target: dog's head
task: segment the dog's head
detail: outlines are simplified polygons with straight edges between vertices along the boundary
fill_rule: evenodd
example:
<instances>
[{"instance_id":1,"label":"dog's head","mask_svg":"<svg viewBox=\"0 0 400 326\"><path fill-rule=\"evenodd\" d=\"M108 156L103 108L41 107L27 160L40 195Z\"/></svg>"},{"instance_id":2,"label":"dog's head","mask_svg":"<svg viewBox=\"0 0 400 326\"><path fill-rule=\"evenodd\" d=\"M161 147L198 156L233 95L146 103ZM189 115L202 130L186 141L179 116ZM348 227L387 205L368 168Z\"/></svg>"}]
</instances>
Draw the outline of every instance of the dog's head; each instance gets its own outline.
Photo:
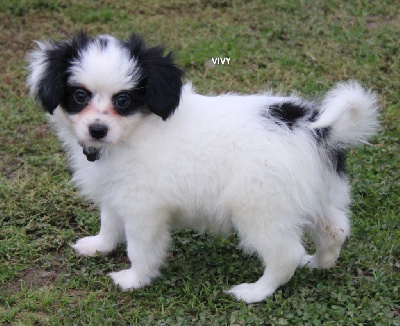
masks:
<instances>
[{"instance_id":1,"label":"dog's head","mask_svg":"<svg viewBox=\"0 0 400 326\"><path fill-rule=\"evenodd\" d=\"M85 33L81 32L68 41L37 43L39 47L28 55L30 73L27 80L32 95L36 97L48 113L52 114L58 106L64 111L80 143L86 148L100 148L106 144L117 144L144 115L155 114L165 120L172 115L179 103L182 85L182 72L173 62L171 53L164 55L164 49L160 47L147 48L140 37L133 35L125 42L105 34L91 39ZM86 154L90 161L96 158Z\"/></svg>"}]
</instances>

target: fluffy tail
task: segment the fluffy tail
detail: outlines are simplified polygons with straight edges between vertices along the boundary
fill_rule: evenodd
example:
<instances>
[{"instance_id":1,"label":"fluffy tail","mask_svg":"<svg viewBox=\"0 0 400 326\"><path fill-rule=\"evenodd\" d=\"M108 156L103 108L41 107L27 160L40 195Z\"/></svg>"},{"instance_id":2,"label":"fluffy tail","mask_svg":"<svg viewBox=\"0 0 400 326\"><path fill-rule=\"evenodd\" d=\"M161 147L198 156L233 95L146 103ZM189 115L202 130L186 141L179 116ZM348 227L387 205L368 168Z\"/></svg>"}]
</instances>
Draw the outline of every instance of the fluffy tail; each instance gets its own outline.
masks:
<instances>
[{"instance_id":1,"label":"fluffy tail","mask_svg":"<svg viewBox=\"0 0 400 326\"><path fill-rule=\"evenodd\" d=\"M364 142L376 132L379 126L378 117L378 113L379 109L376 95L370 91L363 89L356 81L352 81L344 83L340 83L333 89L328 92L322 102L320 112L316 120L310 124L309 128L315 130L320 129L326 129L330 131L327 134L327 141L331 146L344 148L360 144Z\"/></svg>"}]
</instances>

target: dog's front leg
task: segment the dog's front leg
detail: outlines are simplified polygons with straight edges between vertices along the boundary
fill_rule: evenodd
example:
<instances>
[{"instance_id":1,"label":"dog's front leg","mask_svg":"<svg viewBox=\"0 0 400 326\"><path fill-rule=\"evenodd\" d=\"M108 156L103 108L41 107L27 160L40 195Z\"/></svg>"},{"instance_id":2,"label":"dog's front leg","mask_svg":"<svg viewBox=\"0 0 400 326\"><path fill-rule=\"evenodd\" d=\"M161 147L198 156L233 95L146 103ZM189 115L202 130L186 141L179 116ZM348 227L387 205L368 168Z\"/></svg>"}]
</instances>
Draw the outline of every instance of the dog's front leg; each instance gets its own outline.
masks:
<instances>
[{"instance_id":1,"label":"dog's front leg","mask_svg":"<svg viewBox=\"0 0 400 326\"><path fill-rule=\"evenodd\" d=\"M131 264L131 268L109 274L112 278L115 284L119 286L122 290L137 289L149 284L153 279L159 275L160 268L166 256L168 247L170 240L170 232L166 219L160 216L160 212L146 212L148 213L135 215L141 217L133 217L125 221L127 246L127 251Z\"/></svg>"},{"instance_id":2,"label":"dog's front leg","mask_svg":"<svg viewBox=\"0 0 400 326\"><path fill-rule=\"evenodd\" d=\"M79 239L75 244L70 246L77 251L81 255L91 256L98 252L105 255L114 250L118 244L124 240L124 227L122 222L116 215L111 213L108 209L102 207L101 214L101 225L100 232L95 236L90 236Z\"/></svg>"}]
</instances>

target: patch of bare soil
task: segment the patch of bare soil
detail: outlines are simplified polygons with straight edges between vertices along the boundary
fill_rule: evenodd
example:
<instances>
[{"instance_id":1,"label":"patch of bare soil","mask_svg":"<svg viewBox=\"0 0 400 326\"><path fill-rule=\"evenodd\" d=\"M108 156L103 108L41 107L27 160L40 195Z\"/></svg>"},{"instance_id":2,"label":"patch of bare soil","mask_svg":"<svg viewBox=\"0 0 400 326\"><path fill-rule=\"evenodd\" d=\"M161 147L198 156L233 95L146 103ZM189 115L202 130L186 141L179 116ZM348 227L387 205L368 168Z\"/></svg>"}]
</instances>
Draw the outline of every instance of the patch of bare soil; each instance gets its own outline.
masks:
<instances>
[{"instance_id":1,"label":"patch of bare soil","mask_svg":"<svg viewBox=\"0 0 400 326\"><path fill-rule=\"evenodd\" d=\"M26 96L25 78L27 73L25 60L27 52L34 47L34 40L41 40L49 35L67 34L71 28L62 16L54 13L46 12L36 12L21 16L15 16L4 13L0 13L0 48L2 49L0 55L0 70L2 73L0 76L0 98L8 98L11 94L15 96Z\"/></svg>"},{"instance_id":2,"label":"patch of bare soil","mask_svg":"<svg viewBox=\"0 0 400 326\"><path fill-rule=\"evenodd\" d=\"M397 24L398 24L398 19L393 17L381 16L369 16L366 21L367 26L370 30L374 30L381 26L390 25L388 26L393 26Z\"/></svg>"},{"instance_id":3,"label":"patch of bare soil","mask_svg":"<svg viewBox=\"0 0 400 326\"><path fill-rule=\"evenodd\" d=\"M18 279L3 286L0 291L6 294L12 294L21 291L21 285L23 284L28 287L42 288L43 287L53 285L56 283L59 277L60 273L59 271L47 271L43 269L37 268L33 268L31 267L24 271Z\"/></svg>"}]
</instances>

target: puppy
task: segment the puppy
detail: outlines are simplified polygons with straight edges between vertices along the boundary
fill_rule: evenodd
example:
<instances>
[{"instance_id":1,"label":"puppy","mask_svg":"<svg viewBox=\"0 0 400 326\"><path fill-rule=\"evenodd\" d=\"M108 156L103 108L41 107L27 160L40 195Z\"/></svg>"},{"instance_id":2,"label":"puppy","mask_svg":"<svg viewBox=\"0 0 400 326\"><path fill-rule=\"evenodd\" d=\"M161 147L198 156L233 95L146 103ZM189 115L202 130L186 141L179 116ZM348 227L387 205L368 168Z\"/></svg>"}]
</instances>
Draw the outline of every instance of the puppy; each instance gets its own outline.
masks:
<instances>
[{"instance_id":1,"label":"puppy","mask_svg":"<svg viewBox=\"0 0 400 326\"><path fill-rule=\"evenodd\" d=\"M189 84L182 86L182 71L173 63L172 56L159 47L146 47L140 37L133 35L125 42L105 34L92 39L82 32L68 41L36 43L39 47L28 55L30 75L27 80L31 94L36 97L48 114L68 154L73 173L73 181L85 197L96 203L101 211L101 228L99 234L80 239L72 247L81 255L107 254L125 241L131 268L109 274L123 290L142 288L156 278L167 255L172 229L189 227L200 231L225 232L236 231L245 250L258 255L266 268L258 282L235 286L227 292L248 303L259 302L272 295L277 288L290 280L297 267L307 265L312 268L329 269L338 258L341 247L349 233L349 183L345 173L345 154L347 149L364 141L376 132L378 111L376 96L355 82L341 83L327 93L320 103L309 102L297 96L286 97L272 94L203 96L196 93ZM302 234L308 232L316 245L315 255L307 255L302 244Z\"/></svg>"}]
</instances>

